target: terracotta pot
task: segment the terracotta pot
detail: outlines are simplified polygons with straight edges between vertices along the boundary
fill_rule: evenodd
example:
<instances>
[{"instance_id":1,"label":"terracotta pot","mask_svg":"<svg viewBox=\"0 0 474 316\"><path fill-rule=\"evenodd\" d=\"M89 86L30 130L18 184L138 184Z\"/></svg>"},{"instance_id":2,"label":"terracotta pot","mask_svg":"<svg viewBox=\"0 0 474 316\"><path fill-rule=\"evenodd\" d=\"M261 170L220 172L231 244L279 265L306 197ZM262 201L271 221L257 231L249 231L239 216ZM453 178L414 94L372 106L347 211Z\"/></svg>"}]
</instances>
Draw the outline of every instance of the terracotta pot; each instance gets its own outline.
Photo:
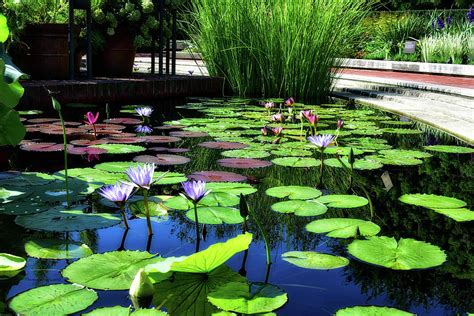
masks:
<instances>
[{"instance_id":1,"label":"terracotta pot","mask_svg":"<svg viewBox=\"0 0 474 316\"><path fill-rule=\"evenodd\" d=\"M32 79L67 79L69 74L68 35L68 24L41 24L39 25L28 25L25 30L21 38L22 41L25 45L13 52L14 62L26 73L30 75ZM74 31L77 39L79 36L80 28L75 28Z\"/></svg>"},{"instance_id":2,"label":"terracotta pot","mask_svg":"<svg viewBox=\"0 0 474 316\"><path fill-rule=\"evenodd\" d=\"M114 35L106 37L105 49L101 52L94 54L93 59L93 76L118 77L129 77L133 71L133 67L136 51L133 41L133 37L127 29L123 28L117 28Z\"/></svg>"}]
</instances>

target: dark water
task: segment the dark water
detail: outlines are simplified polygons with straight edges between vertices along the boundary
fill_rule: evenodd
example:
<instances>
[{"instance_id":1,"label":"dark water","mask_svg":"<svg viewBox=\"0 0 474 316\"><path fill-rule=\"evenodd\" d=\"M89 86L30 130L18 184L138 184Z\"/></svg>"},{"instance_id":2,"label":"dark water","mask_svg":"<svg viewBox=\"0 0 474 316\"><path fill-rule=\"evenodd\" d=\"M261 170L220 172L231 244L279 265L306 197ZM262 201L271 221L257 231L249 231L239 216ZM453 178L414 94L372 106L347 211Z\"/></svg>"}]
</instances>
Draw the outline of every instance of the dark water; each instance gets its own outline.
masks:
<instances>
[{"instance_id":1,"label":"dark water","mask_svg":"<svg viewBox=\"0 0 474 316\"><path fill-rule=\"evenodd\" d=\"M267 188L282 185L316 185L318 170L272 166L268 168L247 170L224 168L217 165L216 160L221 158L220 151L196 146L201 142L212 138L186 138L180 147L193 149L188 155L192 162L170 169L187 174L203 170L221 170L237 172L249 176L258 192L248 197L249 205L255 209L270 238L272 263L269 274L269 283L279 286L288 293L288 303L275 313L279 315L330 315L341 308L357 305L374 305L394 307L421 315L463 315L474 310L474 265L472 244L473 222L458 223L451 219L425 209L400 203L397 198L406 193L430 193L455 197L465 201L472 207L473 177L474 170L470 155L434 154L432 158L424 159L424 164L414 167L386 167L376 171L360 173L357 183L363 183L369 190L375 213L372 219L368 207L348 210L329 209L326 214L316 217L300 217L273 212L270 207L277 199L266 196L264 192ZM352 217L371 220L382 228L380 235L417 239L440 247L447 253L447 262L438 267L421 271L396 271L363 263L347 254L346 247L351 240L332 239L305 231L305 225L315 218ZM0 252L6 252L26 257L23 247L25 241L34 237L65 237L88 244L96 254L119 249L146 250L148 241L145 219L130 219L131 228L126 236L122 226L77 233L57 234L28 231L16 225L13 217L0 216ZM153 224L154 234L149 251L165 257L187 255L194 252L194 223L189 221L182 212L171 212L168 221ZM29 258L24 272L9 280L0 280L0 302L6 302L17 294L34 287L65 282L60 273L72 260L40 260ZM232 270L245 272L249 281L264 282L267 271L264 243L252 222L249 229L255 234L244 263L244 252L236 255L226 263ZM350 258L350 264L343 268L326 271L299 268L281 260L281 253L293 250L308 250L340 255ZM62 169L62 153L43 153L33 154L16 150L7 152L11 161L2 170L57 171ZM201 244L201 250L216 242L227 240L241 232L241 225L207 225L207 237ZM327 168L323 186L332 193L347 193L348 178L342 169ZM181 109L175 110L172 103L156 103L154 118L157 122L188 116L203 116L199 112ZM420 136L411 135L386 138L395 148L414 149L435 141L434 137L426 133ZM130 304L127 291L99 291L99 300L85 312L101 307ZM99 161L89 162L82 157L70 156L71 168L92 166L98 162L115 160L128 161L135 155L102 156ZM389 171L394 187L387 192L380 177L384 171ZM83 115L83 111L75 110L66 113L66 120L76 120ZM179 185L157 188L168 193L178 193ZM116 107L111 113L111 117L131 115L117 113ZM360 196L365 195L357 184L354 189Z\"/></svg>"}]
</instances>

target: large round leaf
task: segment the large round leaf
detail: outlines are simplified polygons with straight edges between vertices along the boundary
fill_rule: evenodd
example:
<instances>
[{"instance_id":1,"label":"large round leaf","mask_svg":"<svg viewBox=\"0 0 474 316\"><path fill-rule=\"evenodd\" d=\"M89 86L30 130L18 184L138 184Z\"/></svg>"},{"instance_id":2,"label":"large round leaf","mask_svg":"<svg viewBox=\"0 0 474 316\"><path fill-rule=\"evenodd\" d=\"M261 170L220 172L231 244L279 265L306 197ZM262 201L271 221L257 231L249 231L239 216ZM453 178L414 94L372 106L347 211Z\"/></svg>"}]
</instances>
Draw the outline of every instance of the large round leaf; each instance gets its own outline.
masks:
<instances>
[{"instance_id":1,"label":"large round leaf","mask_svg":"<svg viewBox=\"0 0 474 316\"><path fill-rule=\"evenodd\" d=\"M133 161L127 162L123 161L123 162L119 161L116 161L112 162L106 162L95 165L94 168L105 171L115 173L121 173L125 172L128 168L135 166L136 166L136 162L131 162Z\"/></svg>"},{"instance_id":2,"label":"large round leaf","mask_svg":"<svg viewBox=\"0 0 474 316\"><path fill-rule=\"evenodd\" d=\"M398 199L404 203L428 208L445 209L463 208L467 204L463 201L455 198L437 195L429 194L405 194Z\"/></svg>"},{"instance_id":3,"label":"large round leaf","mask_svg":"<svg viewBox=\"0 0 474 316\"><path fill-rule=\"evenodd\" d=\"M249 184L244 183L222 182L210 182L206 183L206 189L209 190L214 193L221 192L232 194L239 196L240 194L247 195L257 192L257 189L256 189Z\"/></svg>"},{"instance_id":4,"label":"large round leaf","mask_svg":"<svg viewBox=\"0 0 474 316\"><path fill-rule=\"evenodd\" d=\"M465 208L449 209L440 209L432 208L433 211L451 218L458 222L473 221L474 219L474 212L470 210Z\"/></svg>"},{"instance_id":5,"label":"large round leaf","mask_svg":"<svg viewBox=\"0 0 474 316\"><path fill-rule=\"evenodd\" d=\"M271 155L268 152L259 150L228 150L230 151L225 151L221 153L223 156L231 158L265 158Z\"/></svg>"},{"instance_id":6,"label":"large round leaf","mask_svg":"<svg viewBox=\"0 0 474 316\"><path fill-rule=\"evenodd\" d=\"M114 251L101 254L95 254L77 261L68 266L62 273L65 278L70 282L80 284L91 288L105 290L128 290L138 270L150 264L156 263L164 259L147 252L133 251ZM162 273L162 280L168 278L170 274Z\"/></svg>"},{"instance_id":7,"label":"large round leaf","mask_svg":"<svg viewBox=\"0 0 474 316\"><path fill-rule=\"evenodd\" d=\"M219 287L214 291L208 294L208 298L211 303L219 308L227 311L231 311L243 314L253 314L270 312L283 306L288 300L287 294L281 289L273 285L265 283L251 283L250 285L242 282L230 282Z\"/></svg>"},{"instance_id":8,"label":"large round leaf","mask_svg":"<svg viewBox=\"0 0 474 316\"><path fill-rule=\"evenodd\" d=\"M306 229L311 232L316 233L325 233L327 237L342 238L353 238L358 235L367 236L374 236L380 232L380 227L372 222L359 219L349 218L330 218L324 219L316 220L306 225Z\"/></svg>"},{"instance_id":9,"label":"large round leaf","mask_svg":"<svg viewBox=\"0 0 474 316\"><path fill-rule=\"evenodd\" d=\"M86 245L68 241L67 240L51 239L34 239L36 240L31 240L25 243L25 250L28 256L43 259L73 259L85 257L93 254L92 250Z\"/></svg>"},{"instance_id":10,"label":"large round leaf","mask_svg":"<svg viewBox=\"0 0 474 316\"><path fill-rule=\"evenodd\" d=\"M181 183L187 181L187 179L184 174L175 172L155 172L154 175L154 180L158 179L159 180L154 182L155 185L167 185Z\"/></svg>"},{"instance_id":11,"label":"large round leaf","mask_svg":"<svg viewBox=\"0 0 474 316\"><path fill-rule=\"evenodd\" d=\"M83 230L103 228L119 224L121 220L117 216L106 213L83 213L84 206L74 206L69 209L59 206L44 212L31 215L18 216L15 221L19 225L29 229L59 232L81 231Z\"/></svg>"},{"instance_id":12,"label":"large round leaf","mask_svg":"<svg viewBox=\"0 0 474 316\"><path fill-rule=\"evenodd\" d=\"M302 268L323 270L334 269L338 268L343 267L349 264L349 260L343 257L309 251L292 251L281 254L283 260Z\"/></svg>"},{"instance_id":13,"label":"large round leaf","mask_svg":"<svg viewBox=\"0 0 474 316\"><path fill-rule=\"evenodd\" d=\"M238 209L227 207L200 207L197 209L198 215L199 223L204 224L238 224L243 222L243 219ZM186 213L186 215L190 220L195 221L195 214L193 208Z\"/></svg>"},{"instance_id":14,"label":"large round leaf","mask_svg":"<svg viewBox=\"0 0 474 316\"><path fill-rule=\"evenodd\" d=\"M374 159L365 158L361 159L356 159L352 167L356 170L374 170L379 169L383 167L383 164L376 160ZM341 168L343 167L343 163L347 168L351 168L347 158L343 156L340 160L336 158L332 158L326 159L324 161L325 165L332 167Z\"/></svg>"},{"instance_id":15,"label":"large round leaf","mask_svg":"<svg viewBox=\"0 0 474 316\"><path fill-rule=\"evenodd\" d=\"M106 149L108 154L125 154L141 152L146 150L146 148L141 146L125 144L102 144L98 145L94 145L90 147L105 149L105 151Z\"/></svg>"},{"instance_id":16,"label":"large round leaf","mask_svg":"<svg viewBox=\"0 0 474 316\"><path fill-rule=\"evenodd\" d=\"M6 253L0 253L0 276L2 272L6 272L19 270L23 268L26 264L26 260L24 258Z\"/></svg>"},{"instance_id":17,"label":"large round leaf","mask_svg":"<svg viewBox=\"0 0 474 316\"><path fill-rule=\"evenodd\" d=\"M446 145L433 145L431 146L425 146L424 148L427 150L432 151L445 153L462 154L470 154L474 153L474 149L469 147L454 146Z\"/></svg>"},{"instance_id":18,"label":"large round leaf","mask_svg":"<svg viewBox=\"0 0 474 316\"><path fill-rule=\"evenodd\" d=\"M319 190L311 187L299 186L280 186L278 187L274 187L266 190L266 194L273 197L282 198L288 197L289 199L296 200L302 200L313 199L318 197L322 195L322 192Z\"/></svg>"},{"instance_id":19,"label":"large round leaf","mask_svg":"<svg viewBox=\"0 0 474 316\"><path fill-rule=\"evenodd\" d=\"M200 202L199 200L198 206L209 206L213 207L220 206L225 207L238 205L240 201L239 197L233 194L222 192L211 192L204 197ZM193 208L193 203L181 196L176 196L169 199L164 202L164 205L169 208L179 210L187 210Z\"/></svg>"},{"instance_id":20,"label":"large round leaf","mask_svg":"<svg viewBox=\"0 0 474 316\"><path fill-rule=\"evenodd\" d=\"M9 307L18 314L33 316L35 315L42 316L46 315L51 316L61 316L75 313L85 309L94 303L98 297L96 292L78 285L60 284L55 284L32 289L15 296L10 303Z\"/></svg>"},{"instance_id":21,"label":"large round leaf","mask_svg":"<svg viewBox=\"0 0 474 316\"><path fill-rule=\"evenodd\" d=\"M281 213L293 213L298 216L315 216L323 214L327 212L327 207L323 204L316 201L294 200L286 201L276 203L271 206L272 210Z\"/></svg>"},{"instance_id":22,"label":"large round leaf","mask_svg":"<svg viewBox=\"0 0 474 316\"><path fill-rule=\"evenodd\" d=\"M87 316L165 316L169 314L155 309L137 309L132 312L129 307L115 306L113 307L108 307L98 308L90 312L82 315Z\"/></svg>"},{"instance_id":23,"label":"large round leaf","mask_svg":"<svg viewBox=\"0 0 474 316\"><path fill-rule=\"evenodd\" d=\"M363 261L395 270L400 270L423 269L438 266L442 264L446 261L446 254L438 247L425 242L412 239L401 239L397 242L395 238L391 237L382 236L380 237L370 237L366 240L354 240L348 247L349 253L355 257Z\"/></svg>"},{"instance_id":24,"label":"large round leaf","mask_svg":"<svg viewBox=\"0 0 474 316\"><path fill-rule=\"evenodd\" d=\"M354 195L324 195L316 200L321 203L327 204L328 207L337 208L355 208L364 206L368 204L368 200L366 198Z\"/></svg>"},{"instance_id":25,"label":"large round leaf","mask_svg":"<svg viewBox=\"0 0 474 316\"><path fill-rule=\"evenodd\" d=\"M338 310L336 313L336 316L413 316L414 314L407 312L394 308L389 307L369 306L354 306Z\"/></svg>"},{"instance_id":26,"label":"large round leaf","mask_svg":"<svg viewBox=\"0 0 474 316\"><path fill-rule=\"evenodd\" d=\"M290 157L285 157L283 158L277 158L272 160L273 163L277 165L291 167L298 167L302 168L307 167L316 167L320 165L320 160L317 160L314 158Z\"/></svg>"}]
</instances>

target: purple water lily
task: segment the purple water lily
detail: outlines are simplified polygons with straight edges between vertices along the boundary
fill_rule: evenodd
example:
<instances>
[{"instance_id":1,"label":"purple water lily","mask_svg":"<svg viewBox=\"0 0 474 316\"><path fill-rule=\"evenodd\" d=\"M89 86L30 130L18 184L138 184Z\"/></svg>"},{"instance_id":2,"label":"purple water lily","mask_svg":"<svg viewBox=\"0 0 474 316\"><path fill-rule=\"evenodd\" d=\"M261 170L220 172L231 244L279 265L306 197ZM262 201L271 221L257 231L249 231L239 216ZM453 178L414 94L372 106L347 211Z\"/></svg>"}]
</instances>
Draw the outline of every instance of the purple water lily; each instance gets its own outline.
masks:
<instances>
[{"instance_id":1,"label":"purple water lily","mask_svg":"<svg viewBox=\"0 0 474 316\"><path fill-rule=\"evenodd\" d=\"M134 186L142 189L149 190L151 185L153 181L153 177L155 168L155 164L144 164L143 166L139 165L136 167L131 167L125 172L131 182Z\"/></svg>"},{"instance_id":2,"label":"purple water lily","mask_svg":"<svg viewBox=\"0 0 474 316\"><path fill-rule=\"evenodd\" d=\"M206 182L202 181L188 181L181 184L185 193L186 198L190 199L193 203L197 203L211 191L207 190L206 192Z\"/></svg>"},{"instance_id":3,"label":"purple water lily","mask_svg":"<svg viewBox=\"0 0 474 316\"><path fill-rule=\"evenodd\" d=\"M335 136L328 134L326 135L320 135L308 137L308 140L313 144L322 150L326 148L335 140Z\"/></svg>"},{"instance_id":4,"label":"purple water lily","mask_svg":"<svg viewBox=\"0 0 474 316\"><path fill-rule=\"evenodd\" d=\"M126 202L131 196L134 189L134 186L130 184L117 182L115 185L110 185L102 187L98 193L103 197L114 203L119 206L126 229L129 228L125 213L124 208Z\"/></svg>"},{"instance_id":5,"label":"purple water lily","mask_svg":"<svg viewBox=\"0 0 474 316\"><path fill-rule=\"evenodd\" d=\"M472 6L471 6L467 13L467 19L468 19L470 23L474 23L474 7Z\"/></svg>"},{"instance_id":6,"label":"purple water lily","mask_svg":"<svg viewBox=\"0 0 474 316\"><path fill-rule=\"evenodd\" d=\"M135 127L135 132L145 134L149 134L153 132L153 129L150 127L146 125L139 125Z\"/></svg>"},{"instance_id":7,"label":"purple water lily","mask_svg":"<svg viewBox=\"0 0 474 316\"><path fill-rule=\"evenodd\" d=\"M137 108L134 110L138 113L137 114L143 117L150 117L152 113L154 110L152 108L148 107L143 107L141 108Z\"/></svg>"},{"instance_id":8,"label":"purple water lily","mask_svg":"<svg viewBox=\"0 0 474 316\"><path fill-rule=\"evenodd\" d=\"M342 119L338 119L337 124L337 128L338 130L342 129L342 128L344 125L344 121Z\"/></svg>"}]
</instances>

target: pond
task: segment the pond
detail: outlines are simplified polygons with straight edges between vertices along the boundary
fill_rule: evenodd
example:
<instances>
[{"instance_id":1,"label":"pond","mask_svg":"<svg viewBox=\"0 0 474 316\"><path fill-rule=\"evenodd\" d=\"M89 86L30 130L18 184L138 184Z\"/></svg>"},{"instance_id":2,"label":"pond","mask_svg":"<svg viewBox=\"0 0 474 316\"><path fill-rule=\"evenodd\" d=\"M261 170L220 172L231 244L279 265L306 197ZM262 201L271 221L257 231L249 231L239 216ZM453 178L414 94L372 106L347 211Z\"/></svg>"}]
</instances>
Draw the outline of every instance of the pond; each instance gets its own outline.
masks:
<instances>
[{"instance_id":1,"label":"pond","mask_svg":"<svg viewBox=\"0 0 474 316\"><path fill-rule=\"evenodd\" d=\"M173 315L234 315L220 311L217 307L240 314L273 312L278 315L332 315L344 308L356 306L392 307L409 313L386 309L375 310L373 315L463 315L474 310L474 264L472 247L473 219L472 205L473 179L472 149L432 130L424 132L409 120L361 106L340 102L318 106L295 103L287 107L278 98L264 106L258 99L190 99L156 103L150 118L137 116L136 106L64 107L69 147L68 168L71 209L65 210L64 163L61 126L55 113L22 112L28 131L26 139L18 149L2 149L5 160L0 175L0 252L27 258L25 268L4 272L5 258L0 258L0 313L11 313L7 306L27 314L48 315L70 313L80 315L103 307L132 306L128 289L139 268L145 268L155 283L152 305ZM118 207L96 193L102 186L128 180L124 172L138 163L156 163L155 182L148 193L153 234L149 239L142 189L131 198L125 209L129 230L125 229ZM211 192L198 203L199 243L196 235L194 206L179 194L186 179L205 180ZM314 133L337 135L323 151L306 139ZM84 115L88 111L101 113L95 126L84 124ZM128 315L128 310L95 310L96 315ZM163 264L162 258L192 256L182 262ZM43 287L55 284L81 284L91 289L58 287ZM337 315L365 315L369 310L347 310ZM202 251L217 243L199 257L193 257L197 247ZM300 118L300 110L313 110L305 115ZM270 252L268 266L265 238ZM143 121L153 129L149 135Z\"/></svg>"}]
</instances>

